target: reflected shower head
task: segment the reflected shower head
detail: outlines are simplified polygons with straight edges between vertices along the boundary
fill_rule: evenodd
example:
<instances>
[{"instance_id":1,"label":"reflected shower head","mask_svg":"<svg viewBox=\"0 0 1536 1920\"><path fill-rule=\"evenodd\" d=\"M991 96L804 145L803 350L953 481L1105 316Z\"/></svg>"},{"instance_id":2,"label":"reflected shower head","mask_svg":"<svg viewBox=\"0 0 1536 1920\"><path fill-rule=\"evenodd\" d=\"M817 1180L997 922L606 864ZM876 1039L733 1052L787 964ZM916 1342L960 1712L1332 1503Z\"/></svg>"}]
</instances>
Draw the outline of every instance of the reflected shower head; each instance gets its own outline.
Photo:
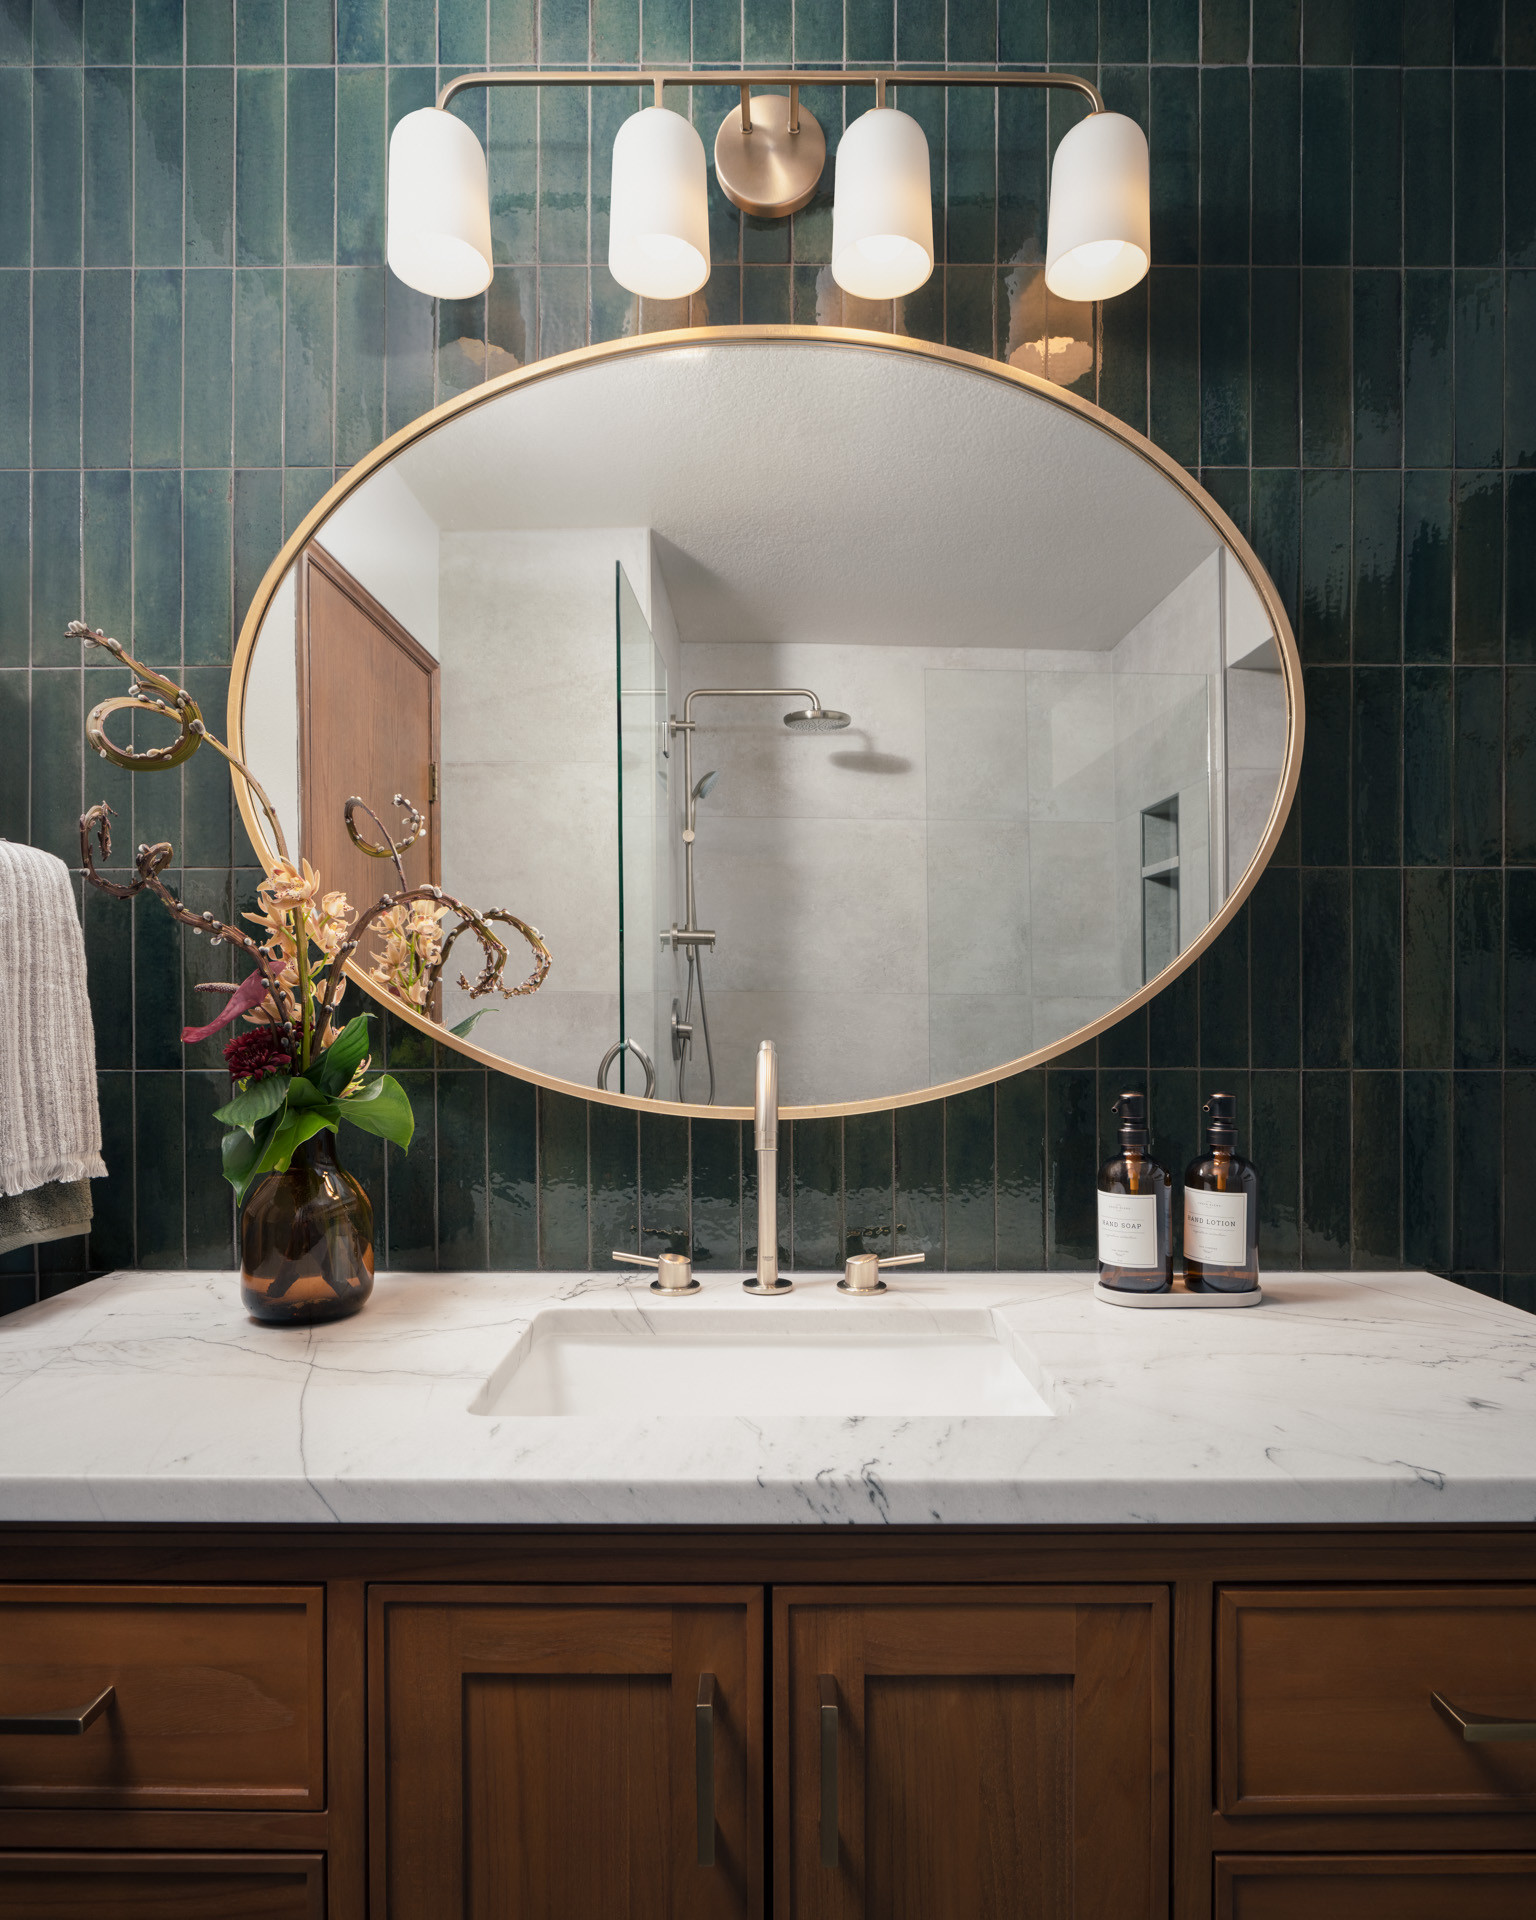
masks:
<instances>
[{"instance_id":1,"label":"reflected shower head","mask_svg":"<svg viewBox=\"0 0 1536 1920\"><path fill-rule=\"evenodd\" d=\"M836 710L817 706L809 709L792 711L784 716L784 725L792 731L812 733L839 731L848 728L851 723L849 714Z\"/></svg>"},{"instance_id":2,"label":"reflected shower head","mask_svg":"<svg viewBox=\"0 0 1536 1920\"><path fill-rule=\"evenodd\" d=\"M696 801L707 796L718 779L719 775L717 770L712 770L703 774L695 784L692 790L692 799Z\"/></svg>"}]
</instances>

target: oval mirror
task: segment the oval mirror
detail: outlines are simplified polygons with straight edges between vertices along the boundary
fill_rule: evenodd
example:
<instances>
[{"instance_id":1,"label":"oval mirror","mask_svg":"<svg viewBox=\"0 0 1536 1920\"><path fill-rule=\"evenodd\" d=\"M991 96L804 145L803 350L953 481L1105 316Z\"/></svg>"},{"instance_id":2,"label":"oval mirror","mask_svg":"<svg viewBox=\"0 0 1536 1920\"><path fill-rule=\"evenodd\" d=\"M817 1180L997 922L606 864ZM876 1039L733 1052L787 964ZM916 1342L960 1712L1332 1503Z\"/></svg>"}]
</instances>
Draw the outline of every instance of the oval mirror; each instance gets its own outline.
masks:
<instances>
[{"instance_id":1,"label":"oval mirror","mask_svg":"<svg viewBox=\"0 0 1536 1920\"><path fill-rule=\"evenodd\" d=\"M1095 407L1011 367L892 336L746 327L641 337L537 363L451 401L397 434L326 494L272 565L242 632L231 690L230 734L325 884L371 904L393 877L347 836L345 802L377 846L413 803L426 823L402 859L406 877L537 929L548 969L509 919L504 988L536 980L536 991L470 995L480 956L466 936L438 982L387 986L378 954L353 969L366 989L452 1047L566 1092L743 1116L759 1040L776 1041L785 1111L858 1111L959 1090L1045 1060L1122 1017L1190 963L1235 911L1271 853L1295 788L1302 732L1298 658L1276 590L1222 511L1171 459ZM273 851L245 792L245 823L269 864Z\"/></svg>"}]
</instances>

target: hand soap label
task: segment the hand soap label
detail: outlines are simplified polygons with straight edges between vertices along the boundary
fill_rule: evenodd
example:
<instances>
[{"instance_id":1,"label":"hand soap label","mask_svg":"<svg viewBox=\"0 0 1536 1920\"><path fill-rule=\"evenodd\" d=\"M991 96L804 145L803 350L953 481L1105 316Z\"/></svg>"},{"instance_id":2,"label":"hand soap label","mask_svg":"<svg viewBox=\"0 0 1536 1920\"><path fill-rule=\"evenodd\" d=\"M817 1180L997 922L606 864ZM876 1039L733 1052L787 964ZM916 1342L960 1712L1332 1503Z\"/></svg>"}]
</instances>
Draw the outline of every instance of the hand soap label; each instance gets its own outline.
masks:
<instances>
[{"instance_id":1,"label":"hand soap label","mask_svg":"<svg viewBox=\"0 0 1536 1920\"><path fill-rule=\"evenodd\" d=\"M1157 1238L1157 1196L1112 1194L1100 1191L1098 1195L1098 1258L1101 1265L1132 1269L1156 1269L1159 1265Z\"/></svg>"},{"instance_id":2,"label":"hand soap label","mask_svg":"<svg viewBox=\"0 0 1536 1920\"><path fill-rule=\"evenodd\" d=\"M1186 1186L1184 1190L1185 1210L1183 1246L1186 1258L1211 1266L1243 1268L1247 1259L1247 1195L1243 1192L1212 1192Z\"/></svg>"}]
</instances>

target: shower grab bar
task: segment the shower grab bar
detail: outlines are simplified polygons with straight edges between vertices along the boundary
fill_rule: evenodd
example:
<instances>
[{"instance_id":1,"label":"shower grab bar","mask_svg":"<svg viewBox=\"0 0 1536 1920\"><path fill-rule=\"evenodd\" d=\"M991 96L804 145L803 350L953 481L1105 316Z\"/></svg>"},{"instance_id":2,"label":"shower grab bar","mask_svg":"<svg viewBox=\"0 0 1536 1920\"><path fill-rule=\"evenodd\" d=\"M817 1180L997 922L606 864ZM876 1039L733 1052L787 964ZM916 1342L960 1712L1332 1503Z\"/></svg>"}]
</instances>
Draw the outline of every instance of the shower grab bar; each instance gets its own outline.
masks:
<instances>
[{"instance_id":1,"label":"shower grab bar","mask_svg":"<svg viewBox=\"0 0 1536 1920\"><path fill-rule=\"evenodd\" d=\"M644 1068L645 1075L644 1098L653 1098L656 1087L656 1075L652 1061L641 1047L634 1041L626 1038L613 1044L605 1053L600 1064L595 1084L599 1090L608 1091L607 1076L613 1062L624 1051L632 1052Z\"/></svg>"}]
</instances>

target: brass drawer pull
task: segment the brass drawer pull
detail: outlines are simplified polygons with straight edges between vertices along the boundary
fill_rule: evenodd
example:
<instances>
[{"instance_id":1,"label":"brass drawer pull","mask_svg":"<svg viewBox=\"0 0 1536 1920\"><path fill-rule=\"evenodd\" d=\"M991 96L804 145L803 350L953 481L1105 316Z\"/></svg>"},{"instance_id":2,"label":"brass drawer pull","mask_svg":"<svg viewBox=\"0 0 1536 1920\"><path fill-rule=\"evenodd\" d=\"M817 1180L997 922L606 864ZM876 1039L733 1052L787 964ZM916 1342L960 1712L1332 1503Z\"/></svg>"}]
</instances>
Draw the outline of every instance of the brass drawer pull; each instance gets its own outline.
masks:
<instances>
[{"instance_id":1,"label":"brass drawer pull","mask_svg":"<svg viewBox=\"0 0 1536 1920\"><path fill-rule=\"evenodd\" d=\"M700 1676L696 1706L696 1763L697 1859L700 1866L713 1866L715 1862L714 1729L715 1675L706 1672Z\"/></svg>"},{"instance_id":2,"label":"brass drawer pull","mask_svg":"<svg viewBox=\"0 0 1536 1920\"><path fill-rule=\"evenodd\" d=\"M1469 1742L1536 1742L1536 1720L1472 1714L1455 1707L1439 1693L1431 1693L1431 1701L1441 1716Z\"/></svg>"},{"instance_id":3,"label":"brass drawer pull","mask_svg":"<svg viewBox=\"0 0 1536 1920\"><path fill-rule=\"evenodd\" d=\"M101 1716L113 1699L114 1687L109 1685L91 1701L81 1708L60 1709L27 1714L0 1715L0 1735L81 1735Z\"/></svg>"},{"instance_id":4,"label":"brass drawer pull","mask_svg":"<svg viewBox=\"0 0 1536 1920\"><path fill-rule=\"evenodd\" d=\"M822 1867L836 1869L839 1859L838 1804L838 1699L835 1679L827 1674L818 1678L821 1762L820 1852Z\"/></svg>"}]
</instances>

